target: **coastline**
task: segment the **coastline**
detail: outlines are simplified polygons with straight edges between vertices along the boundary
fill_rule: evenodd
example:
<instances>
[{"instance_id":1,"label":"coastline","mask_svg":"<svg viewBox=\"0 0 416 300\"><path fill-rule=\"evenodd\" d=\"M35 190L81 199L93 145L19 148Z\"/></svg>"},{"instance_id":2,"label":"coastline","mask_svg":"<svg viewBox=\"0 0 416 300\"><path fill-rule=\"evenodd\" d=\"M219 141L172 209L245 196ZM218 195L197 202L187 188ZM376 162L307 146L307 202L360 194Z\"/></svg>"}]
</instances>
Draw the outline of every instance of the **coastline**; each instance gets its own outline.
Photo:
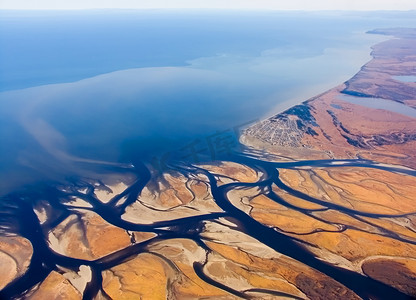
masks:
<instances>
[{"instance_id":1,"label":"coastline","mask_svg":"<svg viewBox=\"0 0 416 300\"><path fill-rule=\"evenodd\" d=\"M416 119L387 110L371 108L343 101L339 96L345 94L365 95L361 100L382 98L388 101L398 101L413 110L416 83L390 80L394 75L410 75L415 66L416 47L402 47L416 44L416 28L412 35L384 42L374 48L375 58L363 66L359 72L348 81L247 128L241 139L252 147L245 155L230 156L222 161L199 163L180 162L169 164L159 173L144 164L136 163L129 165L130 176L123 169L109 164L101 166L112 176L96 178L90 173L71 178L69 182L44 184L5 197L0 204L5 213L1 229L3 234L14 235L0 239L0 259L11 271L10 277L1 282L0 298L26 297L55 299L66 295L69 299L102 298L151 299L157 294L158 298L186 299L206 298L216 299L253 298L272 299L279 296L297 299L404 299L416 295L416 217L414 209L414 188L416 184ZM87 162L82 166L97 167L101 162Z\"/></svg>"},{"instance_id":2,"label":"coastline","mask_svg":"<svg viewBox=\"0 0 416 300\"><path fill-rule=\"evenodd\" d=\"M292 107L315 98L322 94L323 94L346 82L359 73L364 66L373 59L372 53L373 51L373 47L379 44L394 38L395 37L389 35L370 31L365 32L359 32L354 35L361 39L366 38L367 42L358 49L349 49L359 54L351 58L345 58L345 53L339 53L338 57L342 57L349 61L354 60L354 67L348 70L348 72L340 73L335 77L328 78L319 84L310 85L310 88L295 95L291 96L286 100L273 107L265 114L260 118L261 120L266 119L283 112Z\"/></svg>"},{"instance_id":3,"label":"coastline","mask_svg":"<svg viewBox=\"0 0 416 300\"><path fill-rule=\"evenodd\" d=\"M398 29L395 38L387 40L373 46L372 59L362 66L359 72L345 82L303 102L247 128L239 139L242 143L257 148L290 147L293 158L302 159L302 155L297 155L296 151L303 151L307 150L321 152L323 158L373 158L385 154L385 159L381 162L400 164L410 167L415 168L416 164L409 158L415 155L414 151L407 151L406 145L416 143L416 120L412 114L407 115L392 111L380 104L380 108L368 106L365 101L377 103L377 99L398 102L403 108L407 107L412 113L416 103L416 88L415 83L395 80L393 76L413 76L411 58L413 54L411 50L407 49L399 51L401 47L413 45L416 34L402 38ZM347 96L355 98L353 102L342 98ZM399 159L402 153L407 154L407 159ZM386 34L394 34L394 30L385 30ZM397 159L389 159L395 152ZM377 33L384 32L378 29ZM361 100L364 105L359 105ZM388 49L399 49L393 51ZM387 52L387 56L382 55Z\"/></svg>"}]
</instances>

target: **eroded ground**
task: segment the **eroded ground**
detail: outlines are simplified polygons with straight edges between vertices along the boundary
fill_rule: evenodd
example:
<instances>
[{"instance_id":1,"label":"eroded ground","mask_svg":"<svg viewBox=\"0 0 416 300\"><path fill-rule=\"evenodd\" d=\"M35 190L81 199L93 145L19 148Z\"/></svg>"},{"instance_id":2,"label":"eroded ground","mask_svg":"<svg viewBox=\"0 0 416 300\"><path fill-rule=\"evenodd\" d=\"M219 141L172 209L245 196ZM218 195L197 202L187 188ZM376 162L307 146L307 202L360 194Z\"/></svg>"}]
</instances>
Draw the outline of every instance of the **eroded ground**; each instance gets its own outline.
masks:
<instances>
[{"instance_id":1,"label":"eroded ground","mask_svg":"<svg viewBox=\"0 0 416 300\"><path fill-rule=\"evenodd\" d=\"M351 80L304 103L248 128L240 139L249 146L246 155L235 155L226 160L199 164L171 163L163 173L143 164L114 168L100 179L82 178L63 185L38 187L3 198L0 246L0 298L67 299L358 299L404 299L416 297L416 209L414 204L416 188L416 118L386 109L377 109L348 102L341 96L352 95L361 102L375 97L396 102L413 111L416 101L416 83L395 81L392 76L416 75L416 31L387 30L398 38L374 46L372 60Z\"/></svg>"}]
</instances>

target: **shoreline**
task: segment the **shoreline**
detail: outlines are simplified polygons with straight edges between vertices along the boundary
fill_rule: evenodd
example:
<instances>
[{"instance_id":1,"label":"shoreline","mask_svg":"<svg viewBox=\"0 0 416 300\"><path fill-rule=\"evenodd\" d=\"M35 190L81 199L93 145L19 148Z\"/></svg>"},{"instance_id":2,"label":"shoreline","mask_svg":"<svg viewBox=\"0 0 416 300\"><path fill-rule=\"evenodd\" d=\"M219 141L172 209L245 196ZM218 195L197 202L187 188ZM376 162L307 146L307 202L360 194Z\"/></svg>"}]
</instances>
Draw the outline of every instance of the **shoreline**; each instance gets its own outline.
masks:
<instances>
[{"instance_id":1,"label":"shoreline","mask_svg":"<svg viewBox=\"0 0 416 300\"><path fill-rule=\"evenodd\" d=\"M416 118L381 109L369 108L344 101L338 97L346 92L367 96L359 99L379 98L400 102L412 109L416 101L416 83L392 81L390 76L413 72L414 68L416 33L414 28L410 37L393 39L374 46L374 57L346 82L247 128L241 137L254 149L242 156L206 163L172 163L158 173L143 163L127 168L106 164L102 170L92 161L83 161L83 167L90 171L62 182L47 182L5 197L0 204L4 209L0 230L3 235L17 235L0 238L0 259L9 268L11 277L1 282L0 298L29 297L48 299L58 298L65 294L76 300L84 298L152 298L157 293L159 298L204 298L227 299L233 295L244 299L257 294L267 297L284 296L292 298L358 299L376 297L382 299L404 299L416 293L416 221L414 201L414 188L416 184ZM21 273L13 272L19 264Z\"/></svg>"},{"instance_id":2,"label":"shoreline","mask_svg":"<svg viewBox=\"0 0 416 300\"><path fill-rule=\"evenodd\" d=\"M416 88L414 83L394 80L392 76L405 76L412 75L411 46L416 38L416 29L414 36L403 38L398 28L395 38L387 40L373 46L372 59L362 66L359 72L345 82L286 110L246 128L239 140L255 148L267 147L267 151L277 146L291 148L295 159L302 157L295 152L303 148L320 152L324 157L335 158L364 157L370 159L378 155L378 161L381 155L386 155L382 163L390 163L389 155L396 153L398 158L401 154L408 155L406 159L392 159L391 163L399 165L404 162L407 167L416 168L416 163L412 163L410 157L414 155L413 151L408 152L407 145L416 139L416 118L411 114L401 114L394 106L390 109L380 101L379 105L374 104L378 99L400 103L400 109L409 109L411 113L416 104ZM347 94L356 95L353 103L341 97ZM395 29L385 29L386 35L394 34ZM387 53L386 57L378 53ZM359 101L363 101L363 105L359 105ZM411 48L405 48L407 44Z\"/></svg>"},{"instance_id":3,"label":"shoreline","mask_svg":"<svg viewBox=\"0 0 416 300\"><path fill-rule=\"evenodd\" d=\"M378 33L372 33L371 30L369 31L357 33L363 36L367 36L369 40L369 44L364 47L368 48L365 52L362 53L361 63L358 67L358 71L354 71L354 73L346 74L340 74L339 77L344 79L332 79L330 83L327 81L317 86L312 86L311 89L299 95L294 96L278 104L262 117L260 117L261 120L269 118L280 113L282 113L294 106L310 101L344 84L360 72L364 66L374 59L372 55L374 47L379 44L394 38L394 36L390 36L386 34ZM378 40L374 43L372 42L370 43L371 38L377 39L375 38L378 37ZM301 101L298 99L306 99Z\"/></svg>"}]
</instances>

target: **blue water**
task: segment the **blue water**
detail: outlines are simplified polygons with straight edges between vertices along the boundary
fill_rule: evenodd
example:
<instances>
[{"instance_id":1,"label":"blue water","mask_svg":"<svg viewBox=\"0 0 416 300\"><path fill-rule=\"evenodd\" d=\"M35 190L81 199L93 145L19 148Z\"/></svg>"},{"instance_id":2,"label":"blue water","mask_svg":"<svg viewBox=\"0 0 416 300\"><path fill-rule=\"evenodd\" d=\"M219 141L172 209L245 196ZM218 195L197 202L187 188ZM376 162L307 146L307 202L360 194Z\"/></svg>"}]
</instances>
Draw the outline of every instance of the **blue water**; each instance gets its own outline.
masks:
<instances>
[{"instance_id":1,"label":"blue water","mask_svg":"<svg viewBox=\"0 0 416 300\"><path fill-rule=\"evenodd\" d=\"M370 108L381 109L401 114L410 117L416 118L416 109L408 106L401 103L386 99L381 98L361 97L354 96L348 95L340 95L338 99L354 104L359 105Z\"/></svg>"},{"instance_id":2,"label":"blue water","mask_svg":"<svg viewBox=\"0 0 416 300\"><path fill-rule=\"evenodd\" d=\"M414 13L391 14L345 13L258 12L191 12L169 11L131 11L127 10L113 11L74 11L76 12L54 11L50 12L22 11L0 11L0 90L7 90L52 83L69 82L113 71L139 67L181 66L188 65L190 60L221 55L227 55L237 59L259 57L264 50L277 49L280 57L293 58L308 58L320 55L328 48L359 48L362 44L362 37L358 38L357 33L379 27L404 26L415 26Z\"/></svg>"},{"instance_id":3,"label":"blue water","mask_svg":"<svg viewBox=\"0 0 416 300\"><path fill-rule=\"evenodd\" d=\"M411 76L411 75L409 76L393 76L393 79L404 82L416 82L416 76Z\"/></svg>"},{"instance_id":4,"label":"blue water","mask_svg":"<svg viewBox=\"0 0 416 300\"><path fill-rule=\"evenodd\" d=\"M236 128L305 100L350 78L369 60L370 46L387 38L364 33L377 27L416 26L416 13L316 13L290 12L112 11L103 10L74 12L40 11L0 11L0 150L0 188L4 191L37 178L62 179L78 171L74 163L83 159L128 162L135 156L147 160L171 150L188 146L196 141L206 141L211 136L225 131L235 134Z\"/></svg>"},{"instance_id":5,"label":"blue water","mask_svg":"<svg viewBox=\"0 0 416 300\"><path fill-rule=\"evenodd\" d=\"M216 176L205 170L170 166L170 171L183 172L189 176L203 175L209 179L210 194L223 212L149 224L133 224L121 218L125 208L135 202L145 186L152 187L157 177L157 162L161 163L174 152L175 158L193 163L198 154L217 154L238 140L238 129L264 116L301 101L348 79L369 59L370 46L386 37L363 34L372 28L415 25L415 13L384 13L216 12L141 11L30 12L0 11L0 194L0 234L17 234L29 239L33 247L33 256L28 271L17 281L0 291L0 299L13 299L28 289L32 289L58 265L77 273L81 265L88 265L92 271L92 281L87 285L84 298L94 298L101 286L101 272L147 250L147 242L136 244L91 263L58 255L49 248L45 235L67 216L76 212L66 202L76 197L88 202L103 219L123 230L154 232L158 239L188 238L200 245L203 237L200 233L206 219L213 220L225 216L232 217L240 231L251 236L271 248L333 278L364 298L405 299L400 292L368 277L322 262L291 237L259 223L232 205L226 196L230 190L243 187L256 187L271 192L272 183L291 195L353 216L382 217L324 202L286 186L280 179L278 168L331 167L367 167L414 175L414 171L378 165L366 160L335 161L331 160L273 163L242 155L226 158L262 172L262 179L256 183L233 183L217 186ZM107 203L101 203L93 194L99 182L127 174L138 178L127 190ZM196 274L210 284L238 296L247 296L208 277L203 271L203 264L195 263ZM34 208L45 207L48 220L41 225L35 213ZM290 208L287 203L270 192L269 198ZM260 290L276 296L287 296L283 293ZM83 187L89 191L84 194L78 193Z\"/></svg>"}]
</instances>

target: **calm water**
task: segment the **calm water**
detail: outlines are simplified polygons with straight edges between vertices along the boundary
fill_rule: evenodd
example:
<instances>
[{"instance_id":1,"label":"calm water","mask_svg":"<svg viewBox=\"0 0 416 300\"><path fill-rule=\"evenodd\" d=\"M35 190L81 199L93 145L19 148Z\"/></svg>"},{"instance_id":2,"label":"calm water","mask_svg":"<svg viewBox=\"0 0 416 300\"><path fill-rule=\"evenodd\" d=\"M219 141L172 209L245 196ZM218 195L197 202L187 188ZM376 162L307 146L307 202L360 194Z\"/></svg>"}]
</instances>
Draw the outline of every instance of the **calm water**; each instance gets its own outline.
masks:
<instances>
[{"instance_id":1,"label":"calm water","mask_svg":"<svg viewBox=\"0 0 416 300\"><path fill-rule=\"evenodd\" d=\"M393 76L393 79L404 82L416 82L416 76L411 76L411 75L409 76Z\"/></svg>"},{"instance_id":2,"label":"calm water","mask_svg":"<svg viewBox=\"0 0 416 300\"><path fill-rule=\"evenodd\" d=\"M385 110L401 114L407 116L411 117L416 118L416 109L400 103L394 101L381 98L361 97L354 96L348 95L339 95L339 99L353 104L360 105L366 107Z\"/></svg>"},{"instance_id":3,"label":"calm water","mask_svg":"<svg viewBox=\"0 0 416 300\"><path fill-rule=\"evenodd\" d=\"M29 12L1 11L0 16L0 113L0 187L3 194L27 182L39 179L61 180L79 171L73 162L85 160L102 160L110 162L130 162L138 159L147 160L173 149L184 147L195 141L206 141L208 136L238 127L293 105L348 79L369 59L370 46L387 38L374 35L365 35L366 31L379 27L416 26L415 13L355 13L243 12L118 11L58 12Z\"/></svg>"}]
</instances>

